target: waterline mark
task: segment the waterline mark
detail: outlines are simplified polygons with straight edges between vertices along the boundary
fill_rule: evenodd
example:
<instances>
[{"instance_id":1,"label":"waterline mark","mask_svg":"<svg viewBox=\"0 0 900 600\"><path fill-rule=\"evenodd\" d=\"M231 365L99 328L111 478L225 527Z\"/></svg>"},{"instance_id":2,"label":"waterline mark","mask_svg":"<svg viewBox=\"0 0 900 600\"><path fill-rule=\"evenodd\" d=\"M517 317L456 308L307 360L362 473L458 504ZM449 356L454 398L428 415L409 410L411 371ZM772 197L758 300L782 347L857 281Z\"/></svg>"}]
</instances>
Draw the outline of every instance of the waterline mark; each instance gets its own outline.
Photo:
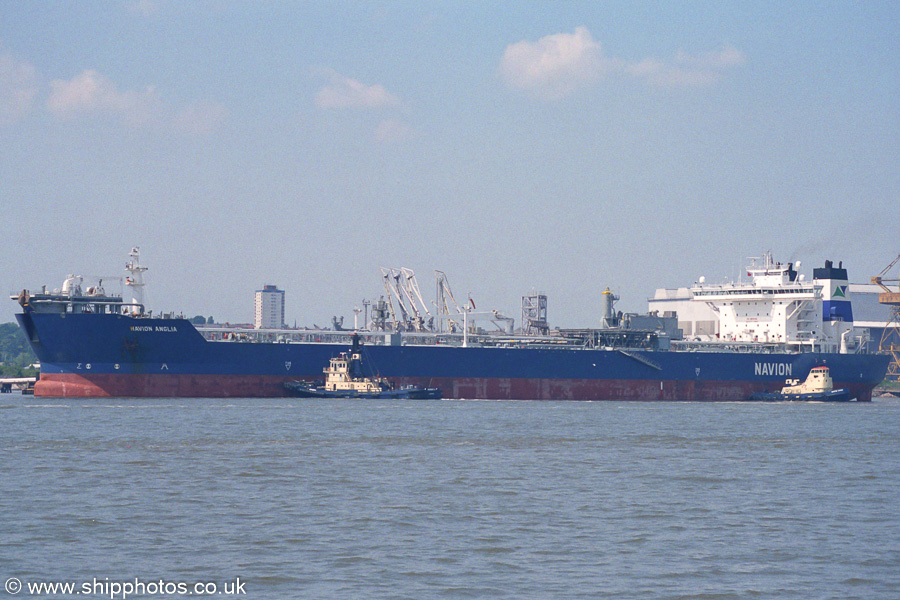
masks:
<instances>
[{"instance_id":1,"label":"waterline mark","mask_svg":"<svg viewBox=\"0 0 900 600\"><path fill-rule=\"evenodd\" d=\"M140 578L126 581L94 578L90 581L75 582L69 581L56 581L24 582L16 577L8 577L5 582L4 589L7 594L26 596L69 596L102 597L111 600L126 600L130 597L138 595L147 596L237 596L246 595L246 582L239 577L225 582L178 582L161 579L144 581Z\"/></svg>"}]
</instances>

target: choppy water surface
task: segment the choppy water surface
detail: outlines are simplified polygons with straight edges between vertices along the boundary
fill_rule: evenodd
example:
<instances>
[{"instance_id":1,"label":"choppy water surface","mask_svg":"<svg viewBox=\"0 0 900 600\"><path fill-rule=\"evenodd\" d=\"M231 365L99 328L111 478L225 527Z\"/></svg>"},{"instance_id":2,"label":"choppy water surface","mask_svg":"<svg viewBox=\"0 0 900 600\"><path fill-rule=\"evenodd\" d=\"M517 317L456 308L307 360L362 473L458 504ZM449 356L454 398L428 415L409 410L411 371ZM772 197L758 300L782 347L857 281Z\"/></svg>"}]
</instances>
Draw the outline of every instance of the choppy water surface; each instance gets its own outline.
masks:
<instances>
[{"instance_id":1,"label":"choppy water surface","mask_svg":"<svg viewBox=\"0 0 900 600\"><path fill-rule=\"evenodd\" d=\"M127 581L216 582L219 591L239 577L247 598L514 598L891 599L900 598L900 401L877 400L869 405L414 401L368 402L307 400L46 400L12 395L0 398L0 535L0 582L14 576L24 587L17 597L30 597L27 585L42 581L99 582ZM109 588L94 588L88 597L111 597Z\"/></svg>"}]
</instances>

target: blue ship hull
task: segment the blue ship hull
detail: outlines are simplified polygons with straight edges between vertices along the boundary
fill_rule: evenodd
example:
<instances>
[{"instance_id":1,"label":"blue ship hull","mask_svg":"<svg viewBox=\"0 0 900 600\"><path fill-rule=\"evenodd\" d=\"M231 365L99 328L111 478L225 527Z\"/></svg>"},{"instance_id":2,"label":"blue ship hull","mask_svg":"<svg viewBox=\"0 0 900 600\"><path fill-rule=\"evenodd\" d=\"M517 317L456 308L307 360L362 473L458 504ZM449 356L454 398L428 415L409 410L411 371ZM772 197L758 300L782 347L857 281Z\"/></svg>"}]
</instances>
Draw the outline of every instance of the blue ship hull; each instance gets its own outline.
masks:
<instances>
[{"instance_id":1,"label":"blue ship hull","mask_svg":"<svg viewBox=\"0 0 900 600\"><path fill-rule=\"evenodd\" d=\"M829 366L836 387L846 388L857 401L870 401L872 389L883 379L890 358L885 355L807 353L794 354L576 349L469 347L434 345L365 345L366 362L397 385L439 388L443 398L590 400L648 400L744 401L753 394L779 387L787 377L804 378L814 366ZM125 397L258 397L285 396L285 382L321 379L322 368L336 354L347 349L345 344L309 343L250 343L207 341L188 320L135 318L116 314L67 314L28 312L16 315L43 367L34 391L38 396Z\"/></svg>"}]
</instances>

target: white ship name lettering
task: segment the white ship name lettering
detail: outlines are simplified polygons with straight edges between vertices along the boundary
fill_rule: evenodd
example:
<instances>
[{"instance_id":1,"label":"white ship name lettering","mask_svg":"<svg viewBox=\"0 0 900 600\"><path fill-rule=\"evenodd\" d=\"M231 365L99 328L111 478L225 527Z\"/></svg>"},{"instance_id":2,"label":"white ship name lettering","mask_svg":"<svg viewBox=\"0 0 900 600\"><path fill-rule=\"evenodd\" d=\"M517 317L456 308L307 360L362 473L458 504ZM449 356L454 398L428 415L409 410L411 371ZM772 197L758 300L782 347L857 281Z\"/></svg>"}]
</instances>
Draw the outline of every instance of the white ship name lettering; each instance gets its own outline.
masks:
<instances>
[{"instance_id":1,"label":"white ship name lettering","mask_svg":"<svg viewBox=\"0 0 900 600\"><path fill-rule=\"evenodd\" d=\"M177 328L174 326L131 326L130 329L131 331L136 332L177 332Z\"/></svg>"},{"instance_id":2,"label":"white ship name lettering","mask_svg":"<svg viewBox=\"0 0 900 600\"><path fill-rule=\"evenodd\" d=\"M784 363L763 363L757 362L755 365L755 375L770 376L768 375L788 376L792 376L792 365Z\"/></svg>"}]
</instances>

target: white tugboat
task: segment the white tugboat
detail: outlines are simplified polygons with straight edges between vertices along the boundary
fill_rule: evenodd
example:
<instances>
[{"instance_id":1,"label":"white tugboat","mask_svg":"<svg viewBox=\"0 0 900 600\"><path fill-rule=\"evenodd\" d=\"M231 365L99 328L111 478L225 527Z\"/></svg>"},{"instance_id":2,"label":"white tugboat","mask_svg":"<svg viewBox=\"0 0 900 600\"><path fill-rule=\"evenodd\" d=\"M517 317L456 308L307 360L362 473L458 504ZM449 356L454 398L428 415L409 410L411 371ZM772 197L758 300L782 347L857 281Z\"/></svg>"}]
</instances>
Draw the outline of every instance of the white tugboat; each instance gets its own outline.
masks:
<instances>
[{"instance_id":1,"label":"white tugboat","mask_svg":"<svg viewBox=\"0 0 900 600\"><path fill-rule=\"evenodd\" d=\"M322 369L326 376L323 386L300 381L286 382L284 386L289 395L299 397L380 399L388 398L401 399L441 399L441 391L437 388L406 387L395 389L386 379L379 377L367 377L361 376L362 357L359 336L354 334L352 347L349 352L342 352L336 357L331 358L329 366Z\"/></svg>"},{"instance_id":2,"label":"white tugboat","mask_svg":"<svg viewBox=\"0 0 900 600\"><path fill-rule=\"evenodd\" d=\"M846 389L833 389L833 383L829 368L825 366L812 368L806 380L800 383L799 379L787 379L785 387L779 392L754 393L749 400L776 401L815 401L846 402L854 400Z\"/></svg>"}]
</instances>

